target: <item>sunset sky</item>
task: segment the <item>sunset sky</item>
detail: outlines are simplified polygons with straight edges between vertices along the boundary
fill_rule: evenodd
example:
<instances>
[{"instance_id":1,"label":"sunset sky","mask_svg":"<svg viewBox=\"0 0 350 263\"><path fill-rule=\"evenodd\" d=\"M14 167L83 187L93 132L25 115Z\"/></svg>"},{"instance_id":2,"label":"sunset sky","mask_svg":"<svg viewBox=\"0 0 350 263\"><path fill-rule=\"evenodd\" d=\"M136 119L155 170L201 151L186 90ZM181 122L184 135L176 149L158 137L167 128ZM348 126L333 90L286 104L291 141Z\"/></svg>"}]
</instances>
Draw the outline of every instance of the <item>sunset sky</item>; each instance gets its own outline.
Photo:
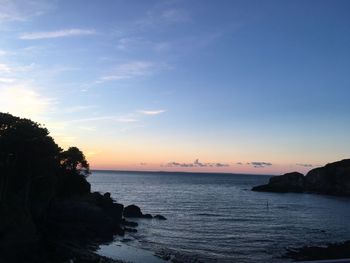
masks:
<instances>
[{"instance_id":1,"label":"sunset sky","mask_svg":"<svg viewBox=\"0 0 350 263\"><path fill-rule=\"evenodd\" d=\"M294 170L305 172L316 166L350 157L350 1L331 0L327 1L245 1L206 1L198 0L140 1L121 0L81 1L0 0L0 110L43 123L61 147L77 146L84 151L93 168L107 169L193 171L275 174Z\"/></svg>"}]
</instances>

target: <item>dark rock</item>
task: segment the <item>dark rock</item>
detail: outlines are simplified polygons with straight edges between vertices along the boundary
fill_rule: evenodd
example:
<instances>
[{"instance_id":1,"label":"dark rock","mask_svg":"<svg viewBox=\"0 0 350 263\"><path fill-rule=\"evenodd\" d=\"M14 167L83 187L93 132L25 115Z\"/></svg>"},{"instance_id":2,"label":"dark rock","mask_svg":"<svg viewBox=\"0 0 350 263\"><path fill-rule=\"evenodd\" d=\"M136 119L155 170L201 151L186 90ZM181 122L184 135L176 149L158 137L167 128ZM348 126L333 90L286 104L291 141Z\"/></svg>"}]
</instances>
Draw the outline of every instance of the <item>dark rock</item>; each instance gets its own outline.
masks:
<instances>
[{"instance_id":1,"label":"dark rock","mask_svg":"<svg viewBox=\"0 0 350 263\"><path fill-rule=\"evenodd\" d=\"M137 229L125 227L124 229L126 233L127 232L136 233L137 231Z\"/></svg>"},{"instance_id":2,"label":"dark rock","mask_svg":"<svg viewBox=\"0 0 350 263\"><path fill-rule=\"evenodd\" d=\"M103 196L107 199L111 199L111 194L108 192L104 193Z\"/></svg>"},{"instance_id":3,"label":"dark rock","mask_svg":"<svg viewBox=\"0 0 350 263\"><path fill-rule=\"evenodd\" d=\"M124 217L129 218L138 218L151 219L154 217L150 214L143 214L141 210L138 206L134 205L130 205L124 208L124 210L123 215L124 213ZM159 215L158 214L158 219L165 220L163 218L159 218L159 217L163 217ZM127 222L126 220L125 222Z\"/></svg>"},{"instance_id":4,"label":"dark rock","mask_svg":"<svg viewBox=\"0 0 350 263\"><path fill-rule=\"evenodd\" d=\"M277 176L271 177L268 184L264 185L257 186L252 188L253 191L257 191L278 192L303 192L304 190L304 175L300 173L296 172L291 172L293 173L289 173L279 176Z\"/></svg>"},{"instance_id":5,"label":"dark rock","mask_svg":"<svg viewBox=\"0 0 350 263\"><path fill-rule=\"evenodd\" d=\"M140 208L138 206L134 205L130 205L124 208L124 210L123 215L124 213L124 217L128 217L141 218L143 217L143 215Z\"/></svg>"},{"instance_id":6,"label":"dark rock","mask_svg":"<svg viewBox=\"0 0 350 263\"><path fill-rule=\"evenodd\" d=\"M122 221L124 206L121 204L115 203L113 199L111 198L110 193L106 193L103 195L97 192L94 192L87 196L90 202L94 204L102 209L111 217L112 217L114 221L120 222Z\"/></svg>"},{"instance_id":7,"label":"dark rock","mask_svg":"<svg viewBox=\"0 0 350 263\"><path fill-rule=\"evenodd\" d=\"M323 167L313 169L307 173L305 177L301 174L296 172L270 178L269 184L253 187L252 190L255 191L280 192L303 192L323 194L342 196L350 196L350 159L346 159L341 161L330 163Z\"/></svg>"},{"instance_id":8,"label":"dark rock","mask_svg":"<svg viewBox=\"0 0 350 263\"><path fill-rule=\"evenodd\" d=\"M150 214L144 214L143 213L142 218L151 219L154 217Z\"/></svg>"},{"instance_id":9,"label":"dark rock","mask_svg":"<svg viewBox=\"0 0 350 263\"><path fill-rule=\"evenodd\" d=\"M62 239L71 241L82 240L88 240L92 242L98 239L108 241L112 241L114 235L118 234L123 235L125 231L120 226L121 221L117 220L119 216L117 212L117 218L113 217L114 213L93 203L91 203L88 198L84 200L80 199L73 199L56 201L54 206L48 215L47 235L54 240L60 240Z\"/></svg>"},{"instance_id":10,"label":"dark rock","mask_svg":"<svg viewBox=\"0 0 350 263\"><path fill-rule=\"evenodd\" d=\"M96 254L96 253L84 248L78 246L74 246L69 244L64 244L64 248L60 246L56 252L57 253L54 258L48 261L39 261L42 262L64 262L85 263L126 263L124 262L119 260L115 260ZM28 263L30 263L27 261L22 261Z\"/></svg>"},{"instance_id":11,"label":"dark rock","mask_svg":"<svg viewBox=\"0 0 350 263\"><path fill-rule=\"evenodd\" d=\"M39 244L39 236L36 227L27 211L20 205L21 203L19 199L9 193L5 202L0 202L0 262L22 262L40 260L38 248ZM35 251L35 254L32 252Z\"/></svg>"},{"instance_id":12,"label":"dark rock","mask_svg":"<svg viewBox=\"0 0 350 263\"><path fill-rule=\"evenodd\" d=\"M130 221L128 221L124 219L123 219L122 223L124 226L133 227L137 227L138 225L138 223Z\"/></svg>"},{"instance_id":13,"label":"dark rock","mask_svg":"<svg viewBox=\"0 0 350 263\"><path fill-rule=\"evenodd\" d=\"M310 246L305 246L301 248L293 249L287 249L288 252L283 256L286 258L290 258L299 261L317 260L334 259L350 258L350 241L345 241L347 242L330 244L324 247Z\"/></svg>"},{"instance_id":14,"label":"dark rock","mask_svg":"<svg viewBox=\"0 0 350 263\"><path fill-rule=\"evenodd\" d=\"M167 220L164 216L160 215L155 215L154 218L160 220Z\"/></svg>"},{"instance_id":15,"label":"dark rock","mask_svg":"<svg viewBox=\"0 0 350 263\"><path fill-rule=\"evenodd\" d=\"M345 196L350 196L350 159L344 160L328 164L324 167L318 168L312 170L306 175L305 180L305 191L323 194L327 194Z\"/></svg>"}]
</instances>

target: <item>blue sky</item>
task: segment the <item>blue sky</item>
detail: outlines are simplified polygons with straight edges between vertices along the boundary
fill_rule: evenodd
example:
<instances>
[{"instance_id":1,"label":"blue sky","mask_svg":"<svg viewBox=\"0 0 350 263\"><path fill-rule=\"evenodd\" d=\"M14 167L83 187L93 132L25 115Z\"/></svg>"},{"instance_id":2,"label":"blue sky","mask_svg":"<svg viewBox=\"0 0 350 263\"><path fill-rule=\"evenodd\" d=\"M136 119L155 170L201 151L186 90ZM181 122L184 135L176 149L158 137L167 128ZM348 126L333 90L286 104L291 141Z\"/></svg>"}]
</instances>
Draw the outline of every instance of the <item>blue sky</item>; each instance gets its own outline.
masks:
<instances>
[{"instance_id":1,"label":"blue sky","mask_svg":"<svg viewBox=\"0 0 350 263\"><path fill-rule=\"evenodd\" d=\"M349 157L350 107L349 71L350 67L350 19L348 12L350 5L348 1L104 1L0 1L0 110L27 117L45 124L58 143L64 147L76 145L84 150L93 167L116 169L170 170L276 173L293 170L306 171L311 167Z\"/></svg>"}]
</instances>

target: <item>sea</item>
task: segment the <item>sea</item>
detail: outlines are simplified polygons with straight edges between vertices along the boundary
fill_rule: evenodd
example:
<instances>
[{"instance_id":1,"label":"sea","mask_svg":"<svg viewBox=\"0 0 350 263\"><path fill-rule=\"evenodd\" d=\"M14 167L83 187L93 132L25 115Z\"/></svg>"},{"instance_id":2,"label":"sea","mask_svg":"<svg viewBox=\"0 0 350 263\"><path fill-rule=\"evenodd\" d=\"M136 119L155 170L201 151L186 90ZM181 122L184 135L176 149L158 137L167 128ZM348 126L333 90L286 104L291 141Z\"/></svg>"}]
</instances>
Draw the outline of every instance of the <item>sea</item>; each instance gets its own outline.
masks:
<instances>
[{"instance_id":1,"label":"sea","mask_svg":"<svg viewBox=\"0 0 350 263\"><path fill-rule=\"evenodd\" d=\"M123 247L123 251L132 255L134 250L147 251L138 258L129 260L136 263L140 262L157 263L164 261L152 255L167 256L178 262L202 262L206 263L219 262L227 263L236 262L290 262L291 260L283 257L288 248L300 247L306 245L324 245L329 243L350 240L350 198L311 194L289 193L267 193L250 191L253 186L267 183L271 176L265 175L198 173L138 172L94 171L88 178L93 191L109 192L116 201L125 205L135 204L140 207L143 213L160 214L166 217L165 221L153 219L134 219L139 224L137 233L129 233L122 237L117 237L114 243L104 246L101 250L118 257L118 253L123 255L118 248Z\"/></svg>"}]
</instances>

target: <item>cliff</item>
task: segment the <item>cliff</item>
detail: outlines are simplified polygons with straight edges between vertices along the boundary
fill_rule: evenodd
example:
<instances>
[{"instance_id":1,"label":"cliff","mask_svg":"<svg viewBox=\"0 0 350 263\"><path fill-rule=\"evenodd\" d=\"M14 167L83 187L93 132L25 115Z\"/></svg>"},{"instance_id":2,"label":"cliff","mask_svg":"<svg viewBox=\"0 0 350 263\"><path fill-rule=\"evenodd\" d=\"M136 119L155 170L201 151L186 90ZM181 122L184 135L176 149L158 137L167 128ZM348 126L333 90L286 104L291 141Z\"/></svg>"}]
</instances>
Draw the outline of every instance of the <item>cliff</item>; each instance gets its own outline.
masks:
<instances>
[{"instance_id":1,"label":"cliff","mask_svg":"<svg viewBox=\"0 0 350 263\"><path fill-rule=\"evenodd\" d=\"M252 191L279 192L301 192L323 194L342 196L350 196L350 159L343 160L327 164L323 167L313 169L304 176L303 174L296 172L289 173L279 176L270 177L268 184L253 187Z\"/></svg>"}]
</instances>

